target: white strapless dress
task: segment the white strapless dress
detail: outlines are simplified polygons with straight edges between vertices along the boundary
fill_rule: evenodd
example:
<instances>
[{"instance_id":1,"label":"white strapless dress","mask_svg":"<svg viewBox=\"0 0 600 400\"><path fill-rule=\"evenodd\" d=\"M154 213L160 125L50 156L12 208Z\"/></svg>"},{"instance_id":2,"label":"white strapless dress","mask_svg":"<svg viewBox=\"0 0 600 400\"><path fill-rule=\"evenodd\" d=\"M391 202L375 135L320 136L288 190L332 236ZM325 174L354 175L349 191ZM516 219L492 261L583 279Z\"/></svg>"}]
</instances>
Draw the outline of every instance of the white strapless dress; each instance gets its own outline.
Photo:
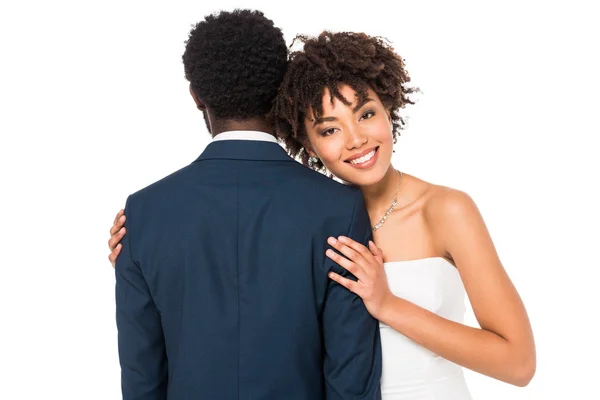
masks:
<instances>
[{"instance_id":1,"label":"white strapless dress","mask_svg":"<svg viewBox=\"0 0 600 400\"><path fill-rule=\"evenodd\" d=\"M383 359L383 370L381 383L383 400L471 400L461 367L429 351L383 323L380 323ZM446 260L440 257L434 257L408 261L390 262L384 264L391 291L396 295L443 317L463 324L465 309L465 290L456 268Z\"/></svg>"}]
</instances>

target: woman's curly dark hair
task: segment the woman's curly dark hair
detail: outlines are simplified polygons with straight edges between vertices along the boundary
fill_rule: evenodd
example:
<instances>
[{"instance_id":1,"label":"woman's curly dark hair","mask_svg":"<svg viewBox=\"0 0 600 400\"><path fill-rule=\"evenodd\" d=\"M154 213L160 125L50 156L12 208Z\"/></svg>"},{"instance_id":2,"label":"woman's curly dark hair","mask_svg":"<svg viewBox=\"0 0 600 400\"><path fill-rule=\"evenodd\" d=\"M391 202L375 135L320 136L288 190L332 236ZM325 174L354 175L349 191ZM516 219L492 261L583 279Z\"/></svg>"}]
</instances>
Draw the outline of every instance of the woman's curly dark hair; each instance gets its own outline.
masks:
<instances>
[{"instance_id":1,"label":"woman's curly dark hair","mask_svg":"<svg viewBox=\"0 0 600 400\"><path fill-rule=\"evenodd\" d=\"M349 106L348 102L339 91L340 85L348 85L356 91L359 102L366 98L368 89L372 89L390 111L393 127L394 144L405 122L398 114L398 110L414 102L409 99L408 95L418 90L407 86L410 79L403 60L386 41L378 37L373 37L363 33L344 32L336 33L325 31L317 37L297 36L295 40L300 40L304 45L302 50L291 53L287 72L280 88L273 112L276 119L278 138L284 141L289 153L294 157L299 157L304 165L308 165L309 154L305 151L304 146L308 140L304 124L306 114L310 109L317 119L323 114L322 99L325 89L329 89L332 103L335 97ZM316 170L322 170L325 166L320 161L309 166Z\"/></svg>"},{"instance_id":2,"label":"woman's curly dark hair","mask_svg":"<svg viewBox=\"0 0 600 400\"><path fill-rule=\"evenodd\" d=\"M204 101L217 118L232 119L246 119L256 117L263 117L268 114L272 107L279 87L285 74L287 64L288 50L281 30L273 25L273 21L266 18L262 12L249 10L235 10L231 12L222 12L208 16L194 26L189 35L183 57L185 75L197 97Z\"/></svg>"}]
</instances>

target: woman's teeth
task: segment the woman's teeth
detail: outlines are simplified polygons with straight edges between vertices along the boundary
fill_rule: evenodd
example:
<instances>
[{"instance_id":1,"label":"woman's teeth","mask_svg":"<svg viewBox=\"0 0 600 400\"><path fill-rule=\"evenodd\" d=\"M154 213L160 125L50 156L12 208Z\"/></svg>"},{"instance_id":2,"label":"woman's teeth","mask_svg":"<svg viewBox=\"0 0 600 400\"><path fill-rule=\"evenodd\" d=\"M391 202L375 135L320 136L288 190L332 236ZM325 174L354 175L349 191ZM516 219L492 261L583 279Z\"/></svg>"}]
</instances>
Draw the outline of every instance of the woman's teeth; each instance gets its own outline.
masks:
<instances>
[{"instance_id":1,"label":"woman's teeth","mask_svg":"<svg viewBox=\"0 0 600 400\"><path fill-rule=\"evenodd\" d=\"M361 164L371 159L375 154L376 150L375 149L361 157L350 161L350 163L355 165L357 164Z\"/></svg>"}]
</instances>

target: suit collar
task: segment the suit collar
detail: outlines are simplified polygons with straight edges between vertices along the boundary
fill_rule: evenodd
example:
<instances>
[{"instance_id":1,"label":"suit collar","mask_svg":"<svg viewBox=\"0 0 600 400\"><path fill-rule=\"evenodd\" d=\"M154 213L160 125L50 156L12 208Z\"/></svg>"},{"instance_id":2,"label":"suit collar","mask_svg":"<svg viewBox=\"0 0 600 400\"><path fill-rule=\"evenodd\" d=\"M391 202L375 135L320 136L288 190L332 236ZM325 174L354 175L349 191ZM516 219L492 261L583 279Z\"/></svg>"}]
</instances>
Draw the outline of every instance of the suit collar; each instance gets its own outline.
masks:
<instances>
[{"instance_id":1,"label":"suit collar","mask_svg":"<svg viewBox=\"0 0 600 400\"><path fill-rule=\"evenodd\" d=\"M266 161L290 161L295 162L278 143L274 142L247 140L221 140L211 142L195 162L206 160L215 159L245 160Z\"/></svg>"}]
</instances>

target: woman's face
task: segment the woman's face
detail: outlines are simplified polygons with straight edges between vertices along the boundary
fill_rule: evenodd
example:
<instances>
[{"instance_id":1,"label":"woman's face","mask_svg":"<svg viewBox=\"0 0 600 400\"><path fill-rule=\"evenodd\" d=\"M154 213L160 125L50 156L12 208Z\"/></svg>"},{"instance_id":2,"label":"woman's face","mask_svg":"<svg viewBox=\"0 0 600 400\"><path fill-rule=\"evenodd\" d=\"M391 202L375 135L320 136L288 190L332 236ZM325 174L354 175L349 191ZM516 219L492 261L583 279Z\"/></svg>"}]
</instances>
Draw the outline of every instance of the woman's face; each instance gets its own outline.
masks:
<instances>
[{"instance_id":1,"label":"woman's face","mask_svg":"<svg viewBox=\"0 0 600 400\"><path fill-rule=\"evenodd\" d=\"M326 89L322 99L323 109L323 114L319 120L314 120L312 111L308 111L305 126L310 145L306 147L311 154L319 158L328 170L343 181L359 186L367 186L377 183L382 180L390 165L393 148L392 124L389 113L375 92L369 89L366 102L359 104L354 90L349 86L345 85L340 88L340 93L352 104L348 106L335 98L331 104L329 91Z\"/></svg>"}]
</instances>

